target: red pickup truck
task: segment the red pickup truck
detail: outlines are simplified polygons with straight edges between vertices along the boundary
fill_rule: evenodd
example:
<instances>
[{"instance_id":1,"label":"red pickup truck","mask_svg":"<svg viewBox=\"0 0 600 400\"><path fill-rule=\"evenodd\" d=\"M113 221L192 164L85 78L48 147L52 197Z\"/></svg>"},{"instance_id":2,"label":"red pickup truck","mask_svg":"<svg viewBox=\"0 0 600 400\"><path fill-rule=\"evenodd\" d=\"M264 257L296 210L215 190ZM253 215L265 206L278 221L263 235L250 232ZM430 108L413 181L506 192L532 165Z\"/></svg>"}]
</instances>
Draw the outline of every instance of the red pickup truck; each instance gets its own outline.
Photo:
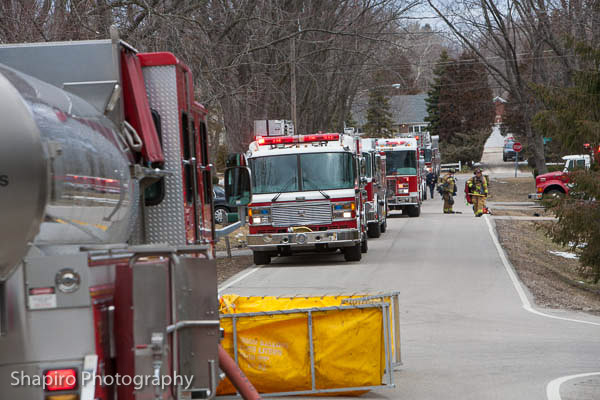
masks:
<instances>
[{"instance_id":1,"label":"red pickup truck","mask_svg":"<svg viewBox=\"0 0 600 400\"><path fill-rule=\"evenodd\" d=\"M539 175L536 178L536 193L530 194L527 196L531 199L539 200L545 197L558 196L563 196L568 194L569 190L569 172L582 168L589 169L591 160L590 155L568 155L561 158L566 161L563 170L551 172Z\"/></svg>"}]
</instances>

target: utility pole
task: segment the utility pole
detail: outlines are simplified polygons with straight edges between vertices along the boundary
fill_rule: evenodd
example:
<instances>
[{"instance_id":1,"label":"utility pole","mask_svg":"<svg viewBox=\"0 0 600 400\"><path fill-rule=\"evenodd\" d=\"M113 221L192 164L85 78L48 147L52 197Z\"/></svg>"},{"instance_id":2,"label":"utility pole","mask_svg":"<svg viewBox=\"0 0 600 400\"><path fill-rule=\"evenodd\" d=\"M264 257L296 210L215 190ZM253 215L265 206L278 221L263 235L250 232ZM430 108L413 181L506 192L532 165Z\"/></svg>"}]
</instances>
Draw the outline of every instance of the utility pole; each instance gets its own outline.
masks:
<instances>
[{"instance_id":1,"label":"utility pole","mask_svg":"<svg viewBox=\"0 0 600 400\"><path fill-rule=\"evenodd\" d=\"M291 115L292 121L294 128L294 132L298 132L297 120L296 103L296 60L295 41L295 37L291 38L290 60L291 82Z\"/></svg>"}]
</instances>

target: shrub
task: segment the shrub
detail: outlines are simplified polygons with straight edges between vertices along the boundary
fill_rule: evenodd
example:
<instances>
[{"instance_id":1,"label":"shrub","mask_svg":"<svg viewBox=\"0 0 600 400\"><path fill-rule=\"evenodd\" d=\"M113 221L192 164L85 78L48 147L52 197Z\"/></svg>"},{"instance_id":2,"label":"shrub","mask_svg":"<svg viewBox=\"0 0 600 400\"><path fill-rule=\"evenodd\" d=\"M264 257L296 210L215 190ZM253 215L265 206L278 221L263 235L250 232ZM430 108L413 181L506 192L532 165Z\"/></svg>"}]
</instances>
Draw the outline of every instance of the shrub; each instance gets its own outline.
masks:
<instances>
[{"instance_id":1,"label":"shrub","mask_svg":"<svg viewBox=\"0 0 600 400\"><path fill-rule=\"evenodd\" d=\"M558 219L557 223L550 225L546 230L547 235L556 243L569 247L580 255L580 264L585 276L592 279L595 284L600 280L600 205L598 201L600 197L600 171L576 171L569 174L571 188L568 196L545 204L547 208L553 212Z\"/></svg>"}]
</instances>

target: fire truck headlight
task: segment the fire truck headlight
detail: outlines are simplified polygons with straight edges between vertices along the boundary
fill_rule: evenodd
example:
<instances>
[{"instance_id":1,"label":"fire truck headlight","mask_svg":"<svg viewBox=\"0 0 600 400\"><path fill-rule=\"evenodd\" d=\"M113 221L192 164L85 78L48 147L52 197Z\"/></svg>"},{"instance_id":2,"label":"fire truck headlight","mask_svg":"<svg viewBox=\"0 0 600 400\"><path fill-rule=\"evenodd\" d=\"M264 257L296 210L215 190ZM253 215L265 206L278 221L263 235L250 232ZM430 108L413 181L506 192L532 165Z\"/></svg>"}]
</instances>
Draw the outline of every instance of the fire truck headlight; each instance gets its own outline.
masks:
<instances>
[{"instance_id":1,"label":"fire truck headlight","mask_svg":"<svg viewBox=\"0 0 600 400\"><path fill-rule=\"evenodd\" d=\"M249 214L252 218L251 217L251 221L253 225L266 225L270 223L270 207L253 207L249 209Z\"/></svg>"},{"instance_id":2,"label":"fire truck headlight","mask_svg":"<svg viewBox=\"0 0 600 400\"><path fill-rule=\"evenodd\" d=\"M355 217L355 206L354 202L350 201L348 202L342 202L332 203L332 217L335 221L335 219L351 219Z\"/></svg>"}]
</instances>

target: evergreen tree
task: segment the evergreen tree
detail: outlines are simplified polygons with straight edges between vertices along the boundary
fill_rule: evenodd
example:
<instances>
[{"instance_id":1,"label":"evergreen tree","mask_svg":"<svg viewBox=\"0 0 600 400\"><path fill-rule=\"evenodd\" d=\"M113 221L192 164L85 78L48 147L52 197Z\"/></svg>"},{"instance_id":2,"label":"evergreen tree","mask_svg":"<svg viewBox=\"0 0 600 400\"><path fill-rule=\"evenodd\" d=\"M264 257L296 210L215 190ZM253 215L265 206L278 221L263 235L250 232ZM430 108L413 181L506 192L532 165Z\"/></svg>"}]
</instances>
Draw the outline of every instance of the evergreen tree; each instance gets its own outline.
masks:
<instances>
[{"instance_id":1,"label":"evergreen tree","mask_svg":"<svg viewBox=\"0 0 600 400\"><path fill-rule=\"evenodd\" d=\"M367 137L393 137L393 130L392 132L393 121L391 117L389 98L385 93L385 88L377 87L369 91L369 97L367 113L367 122L363 127Z\"/></svg>"},{"instance_id":2,"label":"evergreen tree","mask_svg":"<svg viewBox=\"0 0 600 400\"><path fill-rule=\"evenodd\" d=\"M594 162L590 171L571 171L569 184L570 188L569 195L546 204L559 220L547 229L547 233L553 241L569 247L579 255L580 271L584 277L589 278L595 283L600 282L600 216L600 140L600 50L579 44L575 46L582 68L572 74L573 85L567 88L537 87L537 92L547 109L536 115L533 122L534 126L562 144L563 150L568 153L581 154L584 150L584 144L589 143L593 154Z\"/></svg>"},{"instance_id":3,"label":"evergreen tree","mask_svg":"<svg viewBox=\"0 0 600 400\"><path fill-rule=\"evenodd\" d=\"M429 128L431 134L440 136L440 150L443 162L455 162L460 160L464 163L481 160L485 141L490 134L495 113L491 90L488 83L488 76L484 66L478 62L474 62L475 57L467 51L461 55L458 61L452 59L444 52L440 57L435 68L435 79L427 99L428 116L426 120L430 124Z\"/></svg>"},{"instance_id":4,"label":"evergreen tree","mask_svg":"<svg viewBox=\"0 0 600 400\"><path fill-rule=\"evenodd\" d=\"M600 174L599 170L584 171L580 170L570 173L569 184L571 188L567 197L553 201L547 205L559 220L555 223L546 228L548 236L556 243L569 247L579 255L580 267L579 271L583 277L588 279L597 284L600 280L600 223L600 206L597 201L600 197Z\"/></svg>"},{"instance_id":5,"label":"evergreen tree","mask_svg":"<svg viewBox=\"0 0 600 400\"><path fill-rule=\"evenodd\" d=\"M562 152L569 154L581 154L585 143L594 143L596 148L600 142L600 49L595 49L582 45L577 45L576 50L582 65L582 70L572 72L573 87L546 87L540 86L536 87L536 92L546 108L535 116L533 120L533 126L543 132L554 140L562 144Z\"/></svg>"},{"instance_id":6,"label":"evergreen tree","mask_svg":"<svg viewBox=\"0 0 600 400\"><path fill-rule=\"evenodd\" d=\"M428 97L426 98L427 112L428 114L425 118L425 122L429 122L429 131L431 135L440 135L440 95L443 83L446 68L450 61L449 57L445 49L441 54L433 70L434 76L434 81L428 93Z\"/></svg>"}]
</instances>

